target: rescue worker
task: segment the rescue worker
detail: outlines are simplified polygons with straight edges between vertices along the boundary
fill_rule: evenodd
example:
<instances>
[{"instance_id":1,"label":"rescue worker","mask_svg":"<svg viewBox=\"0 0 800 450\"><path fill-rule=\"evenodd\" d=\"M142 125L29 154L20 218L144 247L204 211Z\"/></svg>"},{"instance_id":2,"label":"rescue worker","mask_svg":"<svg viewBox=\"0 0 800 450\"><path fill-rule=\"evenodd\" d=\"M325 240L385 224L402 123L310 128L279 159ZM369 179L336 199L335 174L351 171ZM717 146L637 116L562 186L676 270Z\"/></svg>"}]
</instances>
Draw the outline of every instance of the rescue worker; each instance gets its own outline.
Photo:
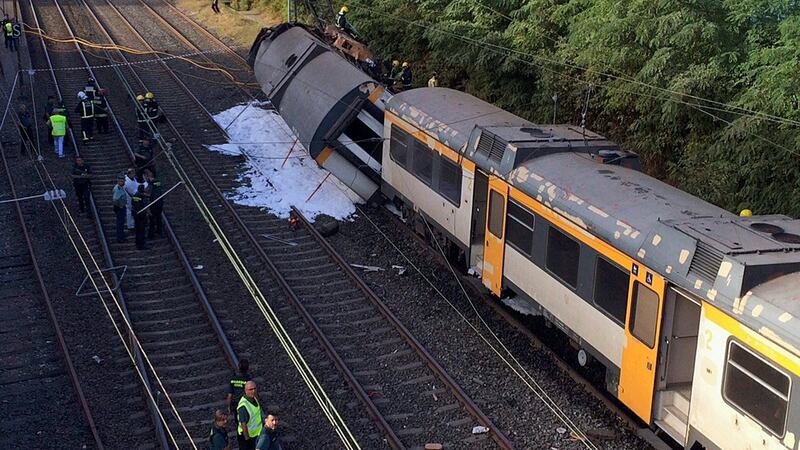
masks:
<instances>
[{"instance_id":1,"label":"rescue worker","mask_svg":"<svg viewBox=\"0 0 800 450\"><path fill-rule=\"evenodd\" d=\"M5 47L13 52L15 49L15 42L13 39L13 24L11 20L6 20L4 24Z\"/></svg>"},{"instance_id":2,"label":"rescue worker","mask_svg":"<svg viewBox=\"0 0 800 450\"><path fill-rule=\"evenodd\" d=\"M238 367L238 374L231 378L228 386L227 401L228 409L229 413L234 415L234 422L238 419L236 412L240 400L244 393L245 383L253 379L249 374L249 361L246 359L240 359Z\"/></svg>"},{"instance_id":3,"label":"rescue worker","mask_svg":"<svg viewBox=\"0 0 800 450\"><path fill-rule=\"evenodd\" d=\"M751 210L749 209L744 209L739 213L740 217L751 217L753 214Z\"/></svg>"},{"instance_id":4,"label":"rescue worker","mask_svg":"<svg viewBox=\"0 0 800 450\"><path fill-rule=\"evenodd\" d=\"M387 81L387 84L392 83L398 78L401 72L400 62L397 60L393 60Z\"/></svg>"},{"instance_id":5,"label":"rescue worker","mask_svg":"<svg viewBox=\"0 0 800 450\"><path fill-rule=\"evenodd\" d=\"M55 104L55 100L53 96L48 96L44 109L43 120L45 124L49 124L49 119L53 112L56 106ZM48 138L48 143L52 145L53 143L53 137L49 129L47 134Z\"/></svg>"},{"instance_id":6,"label":"rescue worker","mask_svg":"<svg viewBox=\"0 0 800 450\"><path fill-rule=\"evenodd\" d=\"M84 212L89 203L89 195L91 184L92 171L90 166L84 162L84 161L80 156L76 156L72 172L73 185L78 202L79 212Z\"/></svg>"},{"instance_id":7,"label":"rescue worker","mask_svg":"<svg viewBox=\"0 0 800 450\"><path fill-rule=\"evenodd\" d=\"M257 442L256 446L256 450L282 450L280 442L278 438L278 429L279 422L277 414L273 413L269 413L264 420L264 426Z\"/></svg>"},{"instance_id":8,"label":"rescue worker","mask_svg":"<svg viewBox=\"0 0 800 450\"><path fill-rule=\"evenodd\" d=\"M161 120L161 113L159 105L154 96L153 92L146 92L145 97L144 106L147 118L153 122L153 124L159 123Z\"/></svg>"},{"instance_id":9,"label":"rescue worker","mask_svg":"<svg viewBox=\"0 0 800 450\"><path fill-rule=\"evenodd\" d=\"M84 91L84 92L90 100L94 100L97 88L95 80L91 77L89 77L85 86Z\"/></svg>"},{"instance_id":10,"label":"rescue worker","mask_svg":"<svg viewBox=\"0 0 800 450\"><path fill-rule=\"evenodd\" d=\"M431 78L428 81L427 86L431 88L439 87L438 86L437 72L433 71Z\"/></svg>"},{"instance_id":11,"label":"rescue worker","mask_svg":"<svg viewBox=\"0 0 800 450\"><path fill-rule=\"evenodd\" d=\"M57 107L50 116L47 123L51 131L50 134L52 135L54 144L55 152L60 158L64 158L64 152L63 148L66 131L68 125L66 116L64 115L63 108Z\"/></svg>"},{"instance_id":12,"label":"rescue worker","mask_svg":"<svg viewBox=\"0 0 800 450\"><path fill-rule=\"evenodd\" d=\"M161 219L161 215L163 210L163 199L159 199L163 192L160 180L156 179L154 173L149 170L145 170L145 176L148 186L148 191L150 203L150 213L148 233L147 238L152 240L155 236L162 237L163 235L163 224Z\"/></svg>"},{"instance_id":13,"label":"rescue worker","mask_svg":"<svg viewBox=\"0 0 800 450\"><path fill-rule=\"evenodd\" d=\"M80 101L76 107L75 111L80 114L81 120L81 129L83 142L87 142L93 139L94 113L94 104L82 90L77 94Z\"/></svg>"},{"instance_id":14,"label":"rescue worker","mask_svg":"<svg viewBox=\"0 0 800 450\"><path fill-rule=\"evenodd\" d=\"M137 102L136 111L137 122L139 131L139 139L142 139L150 134L150 130L147 121L147 117L145 108L144 104L145 98L143 95L138 95L136 98Z\"/></svg>"},{"instance_id":15,"label":"rescue worker","mask_svg":"<svg viewBox=\"0 0 800 450\"><path fill-rule=\"evenodd\" d=\"M137 192L131 197L132 211L135 227L135 238L136 248L139 250L146 250L146 246L145 242L148 217L148 211L144 209L147 205L147 200L145 190L145 186L142 184L138 184Z\"/></svg>"},{"instance_id":16,"label":"rescue worker","mask_svg":"<svg viewBox=\"0 0 800 450\"><path fill-rule=\"evenodd\" d=\"M400 75L400 80L403 90L411 89L412 85L412 71L409 62L403 62L402 67L402 71Z\"/></svg>"},{"instance_id":17,"label":"rescue worker","mask_svg":"<svg viewBox=\"0 0 800 450\"><path fill-rule=\"evenodd\" d=\"M129 196L125 190L125 183L126 179L124 174L122 174L117 177L117 183L114 187L112 193L112 200L115 217L116 231L116 237L117 243L123 243L126 241L125 230L125 226L127 211L127 205L129 200Z\"/></svg>"},{"instance_id":18,"label":"rescue worker","mask_svg":"<svg viewBox=\"0 0 800 450\"><path fill-rule=\"evenodd\" d=\"M357 35L355 28L351 25L347 18L347 13L349 12L349 8L346 5L342 5L339 12L336 17L336 24L337 28L350 34L351 36L356 37Z\"/></svg>"},{"instance_id":19,"label":"rescue worker","mask_svg":"<svg viewBox=\"0 0 800 450\"><path fill-rule=\"evenodd\" d=\"M143 180L143 175L146 168L148 168L155 173L152 162L153 156L153 150L151 140L146 137L141 142L141 144L138 149L134 152L135 159L136 175L138 179Z\"/></svg>"},{"instance_id":20,"label":"rescue worker","mask_svg":"<svg viewBox=\"0 0 800 450\"><path fill-rule=\"evenodd\" d=\"M93 101L95 110L95 117L98 133L103 134L107 134L109 130L108 111L108 103L106 97L108 91L104 88L100 88L97 92Z\"/></svg>"},{"instance_id":21,"label":"rescue worker","mask_svg":"<svg viewBox=\"0 0 800 450\"><path fill-rule=\"evenodd\" d=\"M17 115L19 119L18 128L21 137L20 148L20 153L24 155L27 146L33 147L33 140L34 134L32 124L32 118L30 113L27 109L27 105L23 103L19 107Z\"/></svg>"},{"instance_id":22,"label":"rescue worker","mask_svg":"<svg viewBox=\"0 0 800 450\"><path fill-rule=\"evenodd\" d=\"M230 450L230 446L228 444L228 434L225 427L229 416L220 410L216 410L214 414L213 423L210 433L207 448L209 450Z\"/></svg>"},{"instance_id":23,"label":"rescue worker","mask_svg":"<svg viewBox=\"0 0 800 450\"><path fill-rule=\"evenodd\" d=\"M237 408L238 420L239 424L237 428L237 439L240 450L255 450L256 442L261 433L263 426L262 410L257 393L257 387L255 382L251 380L245 383L244 395L240 400Z\"/></svg>"}]
</instances>

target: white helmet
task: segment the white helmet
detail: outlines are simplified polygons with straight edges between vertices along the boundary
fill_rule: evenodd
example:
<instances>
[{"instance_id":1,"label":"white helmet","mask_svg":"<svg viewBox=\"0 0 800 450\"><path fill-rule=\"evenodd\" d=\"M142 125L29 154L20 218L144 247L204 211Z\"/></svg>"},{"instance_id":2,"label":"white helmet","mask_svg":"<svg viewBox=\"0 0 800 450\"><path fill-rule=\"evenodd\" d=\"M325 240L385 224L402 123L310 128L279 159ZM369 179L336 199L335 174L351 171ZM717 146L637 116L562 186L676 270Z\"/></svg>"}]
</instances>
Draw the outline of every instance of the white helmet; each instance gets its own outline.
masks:
<instances>
[{"instance_id":1,"label":"white helmet","mask_svg":"<svg viewBox=\"0 0 800 450\"><path fill-rule=\"evenodd\" d=\"M87 98L87 96L84 91L79 91L77 95L80 100L83 100Z\"/></svg>"}]
</instances>

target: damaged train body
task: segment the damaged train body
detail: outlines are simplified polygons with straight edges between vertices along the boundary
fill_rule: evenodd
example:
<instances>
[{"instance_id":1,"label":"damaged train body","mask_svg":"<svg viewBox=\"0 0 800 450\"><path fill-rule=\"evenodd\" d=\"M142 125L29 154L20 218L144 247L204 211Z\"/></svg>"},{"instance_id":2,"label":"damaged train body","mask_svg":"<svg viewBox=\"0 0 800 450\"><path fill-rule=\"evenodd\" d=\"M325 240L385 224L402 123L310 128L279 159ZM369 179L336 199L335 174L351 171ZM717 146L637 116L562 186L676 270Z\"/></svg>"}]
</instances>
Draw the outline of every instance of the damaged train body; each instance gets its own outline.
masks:
<instances>
[{"instance_id":1,"label":"damaged train body","mask_svg":"<svg viewBox=\"0 0 800 450\"><path fill-rule=\"evenodd\" d=\"M298 138L318 164L328 170L368 202L380 194L380 179L384 105L388 95L380 84L341 56L318 36L303 26L285 24L277 27L262 30L251 50L250 61L262 89Z\"/></svg>"}]
</instances>

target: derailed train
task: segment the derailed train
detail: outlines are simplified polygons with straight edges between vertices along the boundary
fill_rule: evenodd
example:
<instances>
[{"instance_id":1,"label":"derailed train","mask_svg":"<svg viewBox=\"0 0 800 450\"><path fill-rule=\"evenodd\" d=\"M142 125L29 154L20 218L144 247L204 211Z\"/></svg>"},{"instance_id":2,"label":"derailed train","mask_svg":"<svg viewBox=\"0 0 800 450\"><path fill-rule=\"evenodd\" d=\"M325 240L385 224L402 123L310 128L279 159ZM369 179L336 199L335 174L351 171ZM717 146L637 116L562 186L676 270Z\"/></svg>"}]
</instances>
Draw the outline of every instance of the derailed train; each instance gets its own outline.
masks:
<instances>
[{"instance_id":1,"label":"derailed train","mask_svg":"<svg viewBox=\"0 0 800 450\"><path fill-rule=\"evenodd\" d=\"M262 32L251 51L251 61L261 86L316 160L366 199L384 196L426 220L481 273L484 285L497 296L512 293L532 311L544 316L605 367L607 390L651 427L661 429L687 448L728 449L800 449L800 221L777 215L742 218L634 170L637 160L600 135L568 125L536 125L465 93L445 88L419 88L392 95L303 27L285 25Z\"/></svg>"}]
</instances>

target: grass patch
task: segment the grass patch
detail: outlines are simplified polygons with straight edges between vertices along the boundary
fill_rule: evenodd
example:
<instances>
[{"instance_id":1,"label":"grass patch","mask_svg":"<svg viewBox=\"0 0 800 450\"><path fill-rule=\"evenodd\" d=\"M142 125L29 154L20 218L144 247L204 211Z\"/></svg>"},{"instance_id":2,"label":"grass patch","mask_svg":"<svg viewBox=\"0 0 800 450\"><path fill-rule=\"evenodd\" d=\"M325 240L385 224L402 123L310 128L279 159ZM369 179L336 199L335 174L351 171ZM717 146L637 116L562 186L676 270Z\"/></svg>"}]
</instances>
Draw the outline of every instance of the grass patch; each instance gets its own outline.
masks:
<instances>
[{"instance_id":1,"label":"grass patch","mask_svg":"<svg viewBox=\"0 0 800 450\"><path fill-rule=\"evenodd\" d=\"M255 4L250 11L235 11L228 7L224 6L223 1L219 1L221 13L215 14L211 9L211 0L177 0L176 5L195 20L219 36L227 37L247 48L252 44L261 28L275 25L285 21L285 14L277 2L266 4Z\"/></svg>"}]
</instances>

